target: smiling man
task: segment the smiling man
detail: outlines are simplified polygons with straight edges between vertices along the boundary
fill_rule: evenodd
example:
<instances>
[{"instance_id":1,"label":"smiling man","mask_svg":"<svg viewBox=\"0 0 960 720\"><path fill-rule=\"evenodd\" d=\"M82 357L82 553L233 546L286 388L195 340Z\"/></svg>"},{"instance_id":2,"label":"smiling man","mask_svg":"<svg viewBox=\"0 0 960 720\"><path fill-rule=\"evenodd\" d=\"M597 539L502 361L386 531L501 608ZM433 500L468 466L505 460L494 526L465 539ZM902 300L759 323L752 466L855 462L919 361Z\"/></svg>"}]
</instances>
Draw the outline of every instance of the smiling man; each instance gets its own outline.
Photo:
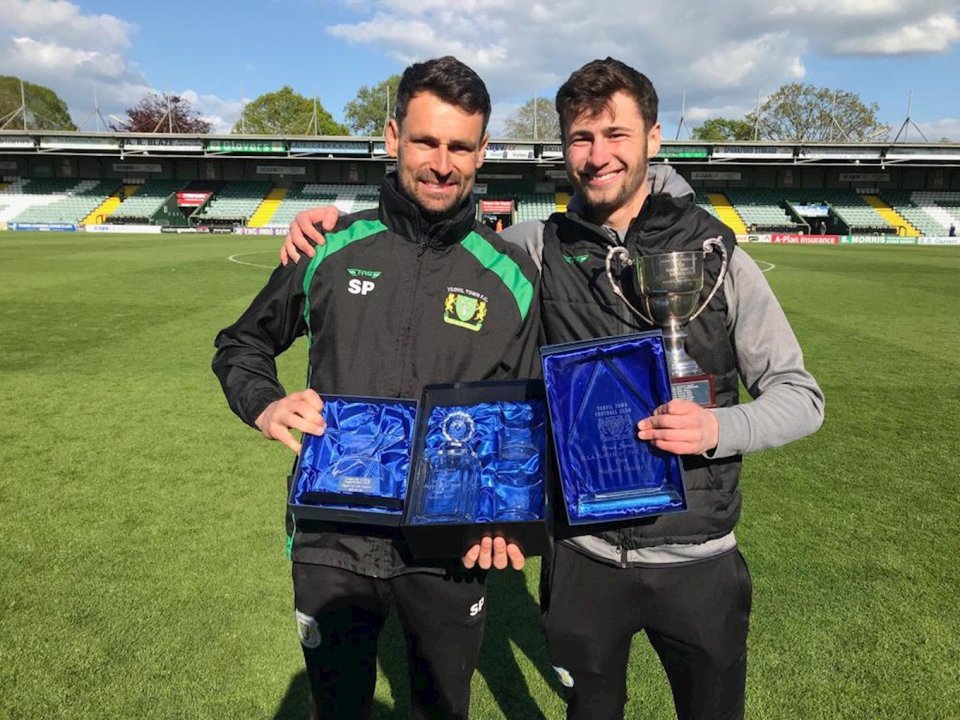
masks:
<instances>
[{"instance_id":1,"label":"smiling man","mask_svg":"<svg viewBox=\"0 0 960 720\"><path fill-rule=\"evenodd\" d=\"M565 107L571 117L565 124L565 161L568 177L585 205L589 207L591 218L603 225L626 228L639 213L648 195L647 178L649 158L658 153L661 143L660 126L655 113L638 108L637 100L623 91L618 91L601 103L589 98L573 99Z\"/></svg>"},{"instance_id":2,"label":"smiling man","mask_svg":"<svg viewBox=\"0 0 960 720\"><path fill-rule=\"evenodd\" d=\"M407 67L397 91L396 116L386 128L387 151L397 158L397 172L383 179L378 209L342 217L312 262L278 268L238 321L218 334L213 365L231 407L244 421L298 453L300 447L291 430L319 434L324 431L322 393L418 399L424 384L529 377L535 366L538 320L537 271L530 257L476 222L472 188L486 149L490 99L481 78L453 57L446 57ZM368 718L375 688L377 637L393 604L406 635L414 718L467 718L471 677L477 661L484 627L484 572L453 562L440 566L416 564L398 529L288 519L297 625L318 718ZM279 383L274 359L304 333L309 337L309 388L289 395ZM468 321L450 322L448 304L454 293L484 309Z\"/></svg>"},{"instance_id":3,"label":"smiling man","mask_svg":"<svg viewBox=\"0 0 960 720\"><path fill-rule=\"evenodd\" d=\"M572 74L556 94L568 176L577 193L566 214L555 214L544 224L507 229L504 236L522 244L542 263L543 335L550 344L625 334L650 327L615 296L604 275L605 258L610 247L623 246L636 255L702 250L704 239L721 238L729 258L728 279L703 312L686 326L688 353L716 378L717 408L706 409L692 402L674 400L638 422L638 438L683 457L689 510L591 534L580 528L558 527L556 550L541 579L543 622L549 653L564 686L570 719L622 719L627 698L627 668L633 634L644 631L660 659L672 687L677 716L683 720L718 720L743 717L751 582L733 532L741 510L741 454L784 444L817 430L823 418L823 396L805 367L799 345L762 274L725 225L693 203L692 191L681 179L660 172L651 184L647 165L660 146L656 91L646 76L611 57L589 63ZM719 273L720 260L713 253L704 264L704 294L708 293ZM756 400L739 406L739 380Z\"/></svg>"}]
</instances>

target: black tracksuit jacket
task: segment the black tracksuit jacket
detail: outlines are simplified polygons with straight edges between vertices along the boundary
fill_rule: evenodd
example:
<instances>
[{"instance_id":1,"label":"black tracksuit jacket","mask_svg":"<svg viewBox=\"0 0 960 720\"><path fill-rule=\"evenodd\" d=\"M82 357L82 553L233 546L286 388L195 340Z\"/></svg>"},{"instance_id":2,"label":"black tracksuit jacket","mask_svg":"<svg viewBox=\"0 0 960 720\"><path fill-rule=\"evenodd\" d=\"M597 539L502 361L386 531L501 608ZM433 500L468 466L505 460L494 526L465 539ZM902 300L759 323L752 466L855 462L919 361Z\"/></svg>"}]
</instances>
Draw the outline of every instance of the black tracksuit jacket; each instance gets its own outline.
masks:
<instances>
[{"instance_id":1,"label":"black tracksuit jacket","mask_svg":"<svg viewBox=\"0 0 960 720\"><path fill-rule=\"evenodd\" d=\"M238 321L218 334L213 367L233 411L250 426L269 404L287 394L278 380L274 359L304 333L309 337L308 385L320 394L342 394L418 399L423 385L448 382L524 378L536 373L539 314L537 267L522 249L510 245L476 221L474 201L465 201L450 218L430 223L398 189L395 174L384 179L378 209L344 216L311 261L278 268ZM417 569L398 529L288 519L288 531L293 534L292 560L329 565L372 576L386 577Z\"/></svg>"}]
</instances>

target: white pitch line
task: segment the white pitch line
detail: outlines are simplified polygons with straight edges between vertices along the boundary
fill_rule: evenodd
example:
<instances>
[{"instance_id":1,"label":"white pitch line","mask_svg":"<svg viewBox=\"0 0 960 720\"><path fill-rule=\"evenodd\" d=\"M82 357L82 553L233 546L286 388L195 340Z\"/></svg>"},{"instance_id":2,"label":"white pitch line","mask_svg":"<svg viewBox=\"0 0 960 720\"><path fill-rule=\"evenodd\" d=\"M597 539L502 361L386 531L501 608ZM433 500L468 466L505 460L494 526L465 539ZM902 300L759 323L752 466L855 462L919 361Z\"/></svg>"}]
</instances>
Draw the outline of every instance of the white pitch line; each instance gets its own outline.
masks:
<instances>
[{"instance_id":1,"label":"white pitch line","mask_svg":"<svg viewBox=\"0 0 960 720\"><path fill-rule=\"evenodd\" d=\"M275 266L271 265L265 265L254 263L252 263L237 259L241 257L252 255L269 253L273 253L275 251L270 250L266 251L259 251L236 254L227 257L228 261L243 265L273 270Z\"/></svg>"},{"instance_id":2,"label":"white pitch line","mask_svg":"<svg viewBox=\"0 0 960 720\"><path fill-rule=\"evenodd\" d=\"M772 270L776 268L776 265L767 261L759 260L755 260L758 264L763 263L770 267L765 268L761 267L761 272L767 272Z\"/></svg>"}]
</instances>

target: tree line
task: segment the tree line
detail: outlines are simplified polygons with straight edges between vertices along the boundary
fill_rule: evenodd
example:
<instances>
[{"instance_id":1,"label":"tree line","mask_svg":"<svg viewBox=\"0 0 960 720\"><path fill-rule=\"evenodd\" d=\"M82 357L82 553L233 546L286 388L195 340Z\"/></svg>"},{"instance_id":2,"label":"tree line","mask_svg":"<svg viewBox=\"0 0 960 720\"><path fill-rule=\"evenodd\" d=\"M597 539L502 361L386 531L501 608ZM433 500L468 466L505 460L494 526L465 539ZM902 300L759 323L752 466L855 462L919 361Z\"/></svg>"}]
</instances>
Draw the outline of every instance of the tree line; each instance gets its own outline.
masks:
<instances>
[{"instance_id":1,"label":"tree line","mask_svg":"<svg viewBox=\"0 0 960 720\"><path fill-rule=\"evenodd\" d=\"M756 140L802 142L885 140L891 129L878 121L879 105L864 103L856 93L792 82L779 88L752 112L741 118L709 118L691 130L692 139L709 142ZM316 98L308 98L287 85L262 95L247 103L231 131L237 134L379 136L392 112L400 75L393 75L375 85L361 87L344 108L344 123L337 122ZM0 129L76 130L64 101L51 89L9 76L0 76ZM113 118L109 125L113 131L207 134L213 128L187 99L177 94L148 93L121 118ZM520 140L559 140L560 133L559 119L551 99L539 97L527 101L505 118L504 137Z\"/></svg>"}]
</instances>

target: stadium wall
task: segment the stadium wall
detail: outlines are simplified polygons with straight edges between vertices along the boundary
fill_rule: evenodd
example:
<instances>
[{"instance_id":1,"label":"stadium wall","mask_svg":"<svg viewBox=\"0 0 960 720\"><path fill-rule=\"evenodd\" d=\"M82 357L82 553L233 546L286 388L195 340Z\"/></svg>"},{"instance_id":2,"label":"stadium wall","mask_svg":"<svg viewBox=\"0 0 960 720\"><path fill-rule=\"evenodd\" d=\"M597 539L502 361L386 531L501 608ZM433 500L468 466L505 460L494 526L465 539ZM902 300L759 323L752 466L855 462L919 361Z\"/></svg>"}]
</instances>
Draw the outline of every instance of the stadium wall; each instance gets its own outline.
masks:
<instances>
[{"instance_id":1,"label":"stadium wall","mask_svg":"<svg viewBox=\"0 0 960 720\"><path fill-rule=\"evenodd\" d=\"M377 184L394 163L388 158L348 160L341 158L273 158L257 159L222 157L188 158L150 157L126 158L3 154L0 178L114 179L118 181L145 181L151 179L229 181L269 180L282 186L299 182L341 184ZM718 168L717 164L671 163L699 191L739 188L803 189L852 189L861 191L906 190L941 190L960 191L960 166L862 168L854 164L827 167L796 165L740 165ZM501 162L481 168L478 180L496 190L532 193L570 190L561 165Z\"/></svg>"}]
</instances>

